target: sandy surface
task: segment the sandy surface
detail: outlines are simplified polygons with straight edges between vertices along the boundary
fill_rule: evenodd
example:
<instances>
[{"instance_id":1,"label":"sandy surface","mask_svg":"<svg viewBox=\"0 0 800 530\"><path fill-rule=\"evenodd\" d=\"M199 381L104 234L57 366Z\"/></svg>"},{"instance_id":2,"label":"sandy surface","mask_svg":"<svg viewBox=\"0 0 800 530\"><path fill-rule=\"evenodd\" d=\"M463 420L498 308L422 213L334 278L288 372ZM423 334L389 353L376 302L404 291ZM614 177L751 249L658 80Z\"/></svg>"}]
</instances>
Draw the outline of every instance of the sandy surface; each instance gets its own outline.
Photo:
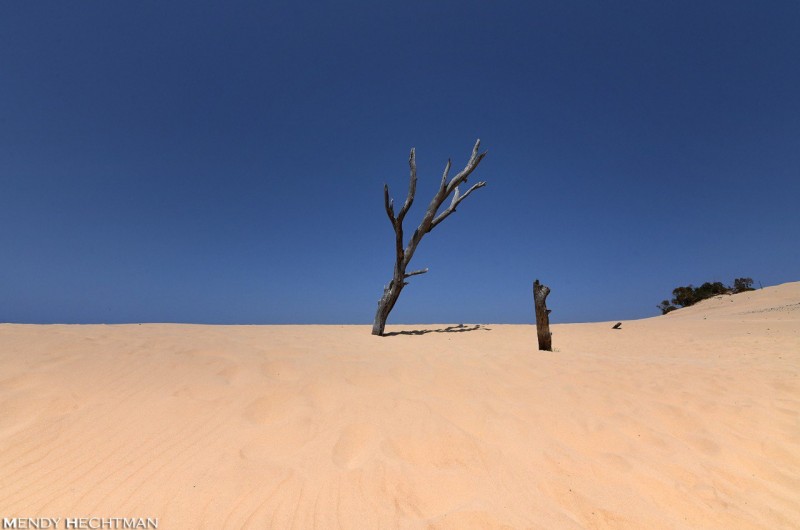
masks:
<instances>
[{"instance_id":1,"label":"sandy surface","mask_svg":"<svg viewBox=\"0 0 800 530\"><path fill-rule=\"evenodd\" d=\"M370 326L0 325L0 517L159 517L159 528L649 528L800 528L800 282L714 300L662 317L624 322L621 330L611 330L611 323L556 325L553 353L536 352L532 326L490 325L467 331L371 337ZM391 326L388 331L437 330L447 326Z\"/></svg>"}]
</instances>

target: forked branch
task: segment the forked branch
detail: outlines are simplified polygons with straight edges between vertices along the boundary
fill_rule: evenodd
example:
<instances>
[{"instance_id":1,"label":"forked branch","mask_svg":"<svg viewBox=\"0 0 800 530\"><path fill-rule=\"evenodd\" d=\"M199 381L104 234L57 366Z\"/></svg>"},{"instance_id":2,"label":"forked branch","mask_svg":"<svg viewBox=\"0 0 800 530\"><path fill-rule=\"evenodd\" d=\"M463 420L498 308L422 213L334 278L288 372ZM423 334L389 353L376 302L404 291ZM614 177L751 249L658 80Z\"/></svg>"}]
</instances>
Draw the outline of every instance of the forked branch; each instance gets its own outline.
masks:
<instances>
[{"instance_id":1,"label":"forked branch","mask_svg":"<svg viewBox=\"0 0 800 530\"><path fill-rule=\"evenodd\" d=\"M456 186L451 202L447 209L438 214L431 223L431 227L427 230L430 231L450 215L456 211L456 207L468 196L476 189L486 186L486 182L482 181L475 184L467 190L467 192L462 195L460 195L458 186Z\"/></svg>"}]
</instances>

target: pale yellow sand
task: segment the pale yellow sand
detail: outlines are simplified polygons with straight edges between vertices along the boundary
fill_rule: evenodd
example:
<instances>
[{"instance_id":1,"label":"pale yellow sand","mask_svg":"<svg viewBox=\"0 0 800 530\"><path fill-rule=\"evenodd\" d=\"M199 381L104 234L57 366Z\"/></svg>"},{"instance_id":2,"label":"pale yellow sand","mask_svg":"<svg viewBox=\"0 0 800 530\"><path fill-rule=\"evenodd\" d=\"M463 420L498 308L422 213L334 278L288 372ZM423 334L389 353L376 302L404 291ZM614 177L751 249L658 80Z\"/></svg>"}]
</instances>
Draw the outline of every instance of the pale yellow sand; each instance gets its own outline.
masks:
<instances>
[{"instance_id":1,"label":"pale yellow sand","mask_svg":"<svg viewBox=\"0 0 800 530\"><path fill-rule=\"evenodd\" d=\"M609 323L554 325L554 353L537 352L532 326L491 325L472 331L372 338L368 326L289 326L233 327L173 325L75 326L0 325L0 517L159 517L159 528L591 528L800 528L800 282L701 303L664 317L625 322L619 331ZM445 326L398 326L389 330L437 329Z\"/></svg>"}]
</instances>

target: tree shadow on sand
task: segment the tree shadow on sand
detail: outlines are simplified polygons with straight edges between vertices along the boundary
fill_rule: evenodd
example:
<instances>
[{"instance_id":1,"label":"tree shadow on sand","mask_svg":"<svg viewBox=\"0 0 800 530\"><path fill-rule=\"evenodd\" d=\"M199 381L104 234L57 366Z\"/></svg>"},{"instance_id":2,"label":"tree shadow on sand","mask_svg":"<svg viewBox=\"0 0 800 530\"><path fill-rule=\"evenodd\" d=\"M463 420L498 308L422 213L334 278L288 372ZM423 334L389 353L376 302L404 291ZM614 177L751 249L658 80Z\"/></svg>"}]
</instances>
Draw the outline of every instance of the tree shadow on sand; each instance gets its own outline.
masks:
<instances>
[{"instance_id":1,"label":"tree shadow on sand","mask_svg":"<svg viewBox=\"0 0 800 530\"><path fill-rule=\"evenodd\" d=\"M407 331L386 332L383 336L388 337L388 336L409 335L423 335L431 333L461 333L481 330L486 331L492 330L484 325L477 324L473 326L467 326L463 324L460 324L438 329L411 330Z\"/></svg>"}]
</instances>

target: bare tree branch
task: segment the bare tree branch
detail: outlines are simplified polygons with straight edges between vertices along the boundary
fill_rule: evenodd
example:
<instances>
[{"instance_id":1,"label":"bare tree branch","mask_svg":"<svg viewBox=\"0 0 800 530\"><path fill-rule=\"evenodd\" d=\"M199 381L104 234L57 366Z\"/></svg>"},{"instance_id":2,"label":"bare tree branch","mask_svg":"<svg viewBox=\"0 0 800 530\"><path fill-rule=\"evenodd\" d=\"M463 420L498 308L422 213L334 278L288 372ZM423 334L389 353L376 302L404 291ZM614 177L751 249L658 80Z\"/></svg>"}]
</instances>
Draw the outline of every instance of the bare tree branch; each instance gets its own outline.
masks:
<instances>
[{"instance_id":1,"label":"bare tree branch","mask_svg":"<svg viewBox=\"0 0 800 530\"><path fill-rule=\"evenodd\" d=\"M398 222L402 223L403 219L410 208L413 202L416 190L416 184L417 180L415 156L415 149L412 147L409 158L410 176L409 191L406 200L397 217Z\"/></svg>"},{"instance_id":2,"label":"bare tree branch","mask_svg":"<svg viewBox=\"0 0 800 530\"><path fill-rule=\"evenodd\" d=\"M397 225L396 224L396 219L394 214L393 205L393 200L390 198L388 184L384 184L384 203L385 209L390 220L393 226Z\"/></svg>"},{"instance_id":3,"label":"bare tree branch","mask_svg":"<svg viewBox=\"0 0 800 530\"><path fill-rule=\"evenodd\" d=\"M455 191L449 207L438 215L432 222L429 231L436 227L440 223L451 214L455 212L458 205L473 191L486 185L486 182L481 181L475 184L467 190L467 192L462 195L459 194L458 186Z\"/></svg>"},{"instance_id":4,"label":"bare tree branch","mask_svg":"<svg viewBox=\"0 0 800 530\"><path fill-rule=\"evenodd\" d=\"M410 277L428 272L427 268L406 273L406 269L424 235L428 233L456 210L459 204L475 190L485 186L486 182L479 182L470 187L465 193L461 194L458 186L465 182L487 154L486 152L480 153L480 140L476 140L469 160L464 168L448 181L451 164L449 158L443 173L439 188L429 204L420 223L404 248L403 221L415 198L417 177L416 170L415 150L412 149L409 157L410 177L408 194L402 207L395 217L393 202L389 195L388 185L384 185L384 205L395 232L395 241L396 257L393 278L385 289L379 302L372 333L376 335L383 335L385 324L389 314L393 308L404 286L408 284L405 280ZM437 215L442 205L452 193L449 207Z\"/></svg>"},{"instance_id":5,"label":"bare tree branch","mask_svg":"<svg viewBox=\"0 0 800 530\"><path fill-rule=\"evenodd\" d=\"M446 194L449 195L460 184L466 181L469 176L480 163L488 152L479 153L480 143L479 138L474 145L470 159L464 169L451 179L446 190Z\"/></svg>"},{"instance_id":6,"label":"bare tree branch","mask_svg":"<svg viewBox=\"0 0 800 530\"><path fill-rule=\"evenodd\" d=\"M405 278L426 273L427 273L429 269L425 267L425 269L418 270L410 272L405 274Z\"/></svg>"},{"instance_id":7,"label":"bare tree branch","mask_svg":"<svg viewBox=\"0 0 800 530\"><path fill-rule=\"evenodd\" d=\"M440 192L446 189L447 180L449 176L449 172L451 168L451 159L448 159L446 166L443 173L442 178L440 185Z\"/></svg>"}]
</instances>

